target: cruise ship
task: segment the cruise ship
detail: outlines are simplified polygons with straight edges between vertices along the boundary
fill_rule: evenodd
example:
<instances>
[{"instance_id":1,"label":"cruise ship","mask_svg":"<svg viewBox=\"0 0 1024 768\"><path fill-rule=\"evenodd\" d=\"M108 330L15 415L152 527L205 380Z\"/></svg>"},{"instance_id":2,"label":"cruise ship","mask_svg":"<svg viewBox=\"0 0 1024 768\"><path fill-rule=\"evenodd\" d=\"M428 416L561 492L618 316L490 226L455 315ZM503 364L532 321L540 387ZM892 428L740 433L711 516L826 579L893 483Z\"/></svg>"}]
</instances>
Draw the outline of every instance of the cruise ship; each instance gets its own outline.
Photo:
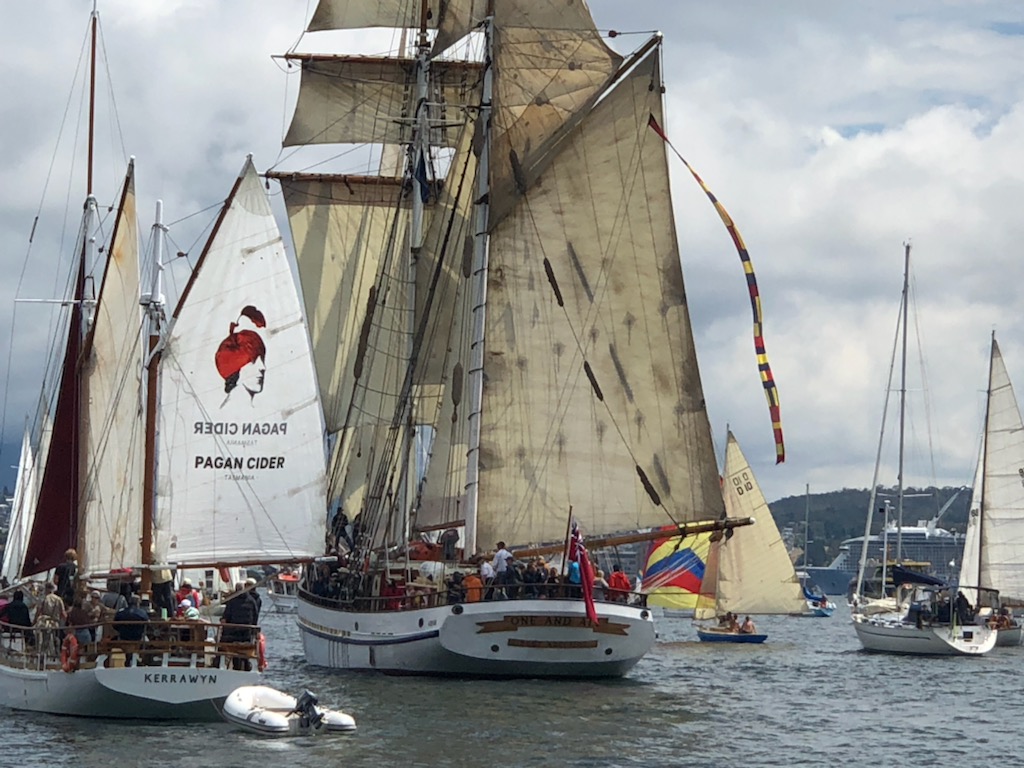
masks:
<instances>
[{"instance_id":1,"label":"cruise ship","mask_svg":"<svg viewBox=\"0 0 1024 768\"><path fill-rule=\"evenodd\" d=\"M958 579L965 536L937 527L935 521L920 520L916 526L902 526L902 560L908 561L926 562L930 564L929 573L947 582ZM851 581L856 578L864 537L856 537L842 541L839 547L839 554L828 567L812 566L804 569L812 582L828 595L847 595ZM869 536L867 557L869 566L881 563L883 559L883 548L887 548L891 560L896 556L898 531L896 523L890 523L886 532Z\"/></svg>"}]
</instances>

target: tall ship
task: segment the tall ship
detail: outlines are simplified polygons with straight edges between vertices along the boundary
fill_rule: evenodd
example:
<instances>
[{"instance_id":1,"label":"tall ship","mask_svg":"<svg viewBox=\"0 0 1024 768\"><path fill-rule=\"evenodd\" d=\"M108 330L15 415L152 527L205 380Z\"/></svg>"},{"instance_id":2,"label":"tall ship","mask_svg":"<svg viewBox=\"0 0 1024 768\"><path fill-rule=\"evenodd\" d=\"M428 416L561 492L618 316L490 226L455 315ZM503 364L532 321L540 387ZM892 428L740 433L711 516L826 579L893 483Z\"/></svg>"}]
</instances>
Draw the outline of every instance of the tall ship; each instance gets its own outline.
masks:
<instances>
[{"instance_id":1,"label":"tall ship","mask_svg":"<svg viewBox=\"0 0 1024 768\"><path fill-rule=\"evenodd\" d=\"M332 144L369 148L377 173L326 174L274 169L287 205L329 439L328 496L332 552L308 569L299 590L298 623L306 658L317 666L413 674L571 677L624 675L656 642L652 615L640 601L589 602L573 597L571 585L514 600L458 600L458 581L472 578L483 559L504 570L494 551L522 560L581 552L579 536L567 547L570 530L577 526L590 548L659 538L727 528L745 521L726 520L681 270L667 166L660 34L624 57L606 45L585 3L547 0L392 0L378 3L321 0L306 31L390 27L403 42L393 56L377 57L291 52L284 59L301 69L301 83L285 146Z\"/></svg>"}]
</instances>

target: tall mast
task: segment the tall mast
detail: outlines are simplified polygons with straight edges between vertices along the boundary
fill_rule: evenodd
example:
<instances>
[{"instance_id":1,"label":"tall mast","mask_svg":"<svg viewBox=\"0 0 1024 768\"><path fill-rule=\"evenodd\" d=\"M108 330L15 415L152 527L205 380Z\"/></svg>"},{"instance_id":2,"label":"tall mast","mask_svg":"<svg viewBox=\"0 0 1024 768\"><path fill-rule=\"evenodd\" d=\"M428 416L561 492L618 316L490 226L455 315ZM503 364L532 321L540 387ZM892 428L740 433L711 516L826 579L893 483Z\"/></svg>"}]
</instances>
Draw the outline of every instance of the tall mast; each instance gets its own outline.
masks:
<instances>
[{"instance_id":1,"label":"tall mast","mask_svg":"<svg viewBox=\"0 0 1024 768\"><path fill-rule=\"evenodd\" d=\"M469 441L467 457L465 526L464 533L464 550L468 555L477 552L477 516L479 505L479 458L481 435L483 375L488 269L489 167L490 139L493 81L493 54L494 8L491 1L483 26L485 38L483 91L479 119L483 136L478 161L476 199L474 216L473 267L475 280L472 296L473 325L469 377Z\"/></svg>"},{"instance_id":2,"label":"tall mast","mask_svg":"<svg viewBox=\"0 0 1024 768\"><path fill-rule=\"evenodd\" d=\"M911 247L909 241L905 245L905 257L902 308L902 345L899 426L898 471L897 534L896 562L902 562L902 537L904 498L904 449L905 427L906 387L908 312L909 294L909 268Z\"/></svg>"},{"instance_id":3,"label":"tall mast","mask_svg":"<svg viewBox=\"0 0 1024 768\"><path fill-rule=\"evenodd\" d=\"M427 34L427 23L428 5L427 0L421 0L421 10L420 27L417 42L416 67L416 101L413 144L411 148L412 206L411 236L410 240L414 264L423 243L423 219L425 203L420 185L428 183L426 177L430 151L429 138L428 89L430 61L429 56L430 49Z\"/></svg>"},{"instance_id":4,"label":"tall mast","mask_svg":"<svg viewBox=\"0 0 1024 768\"><path fill-rule=\"evenodd\" d=\"M430 152L429 115L428 103L430 70L429 43L427 36L428 0L421 0L420 15L416 54L416 101L413 140L409 152L412 205L412 213L409 229L410 250L407 279L407 299L409 339L408 358L411 362L416 357L416 281L417 263L424 239L423 223L425 203L422 184L426 186ZM415 472L416 428L415 400L407 411L404 456L405 469L398 497L401 505L399 541L404 542L406 557L411 536L411 506L414 495L409 475ZM404 30L401 53L405 53Z\"/></svg>"},{"instance_id":5,"label":"tall mast","mask_svg":"<svg viewBox=\"0 0 1024 768\"><path fill-rule=\"evenodd\" d=\"M984 429L981 456L981 470L980 474L981 488L978 494L978 570L976 587L982 587L982 559L984 551L983 543L985 512L985 500L984 496L989 426L991 411L992 381L995 345L995 333L993 330L991 339L990 356L990 364L987 391ZM976 602L980 602L981 595L979 590Z\"/></svg>"},{"instance_id":6,"label":"tall mast","mask_svg":"<svg viewBox=\"0 0 1024 768\"><path fill-rule=\"evenodd\" d=\"M804 537L803 568L805 572L808 564L808 543L809 521L809 483L805 485L805 514Z\"/></svg>"},{"instance_id":7,"label":"tall mast","mask_svg":"<svg viewBox=\"0 0 1024 768\"><path fill-rule=\"evenodd\" d=\"M157 468L156 434L157 412L159 397L159 367L161 334L164 315L164 306L162 294L162 274L163 246L166 229L162 221L162 201L157 200L153 229L153 243L152 274L149 294L140 298L146 310L148 334L148 354L146 362L146 391L144 476L141 547L141 562L145 565L153 564L153 522L154 518ZM148 592L151 585L151 570L144 569L142 575L142 591Z\"/></svg>"},{"instance_id":8,"label":"tall mast","mask_svg":"<svg viewBox=\"0 0 1024 768\"><path fill-rule=\"evenodd\" d=\"M88 138L87 183L87 196L91 197L93 192L94 129L95 121L95 96L96 74L96 58L98 15L96 0L94 0L91 16L91 37L90 70L89 113Z\"/></svg>"}]
</instances>

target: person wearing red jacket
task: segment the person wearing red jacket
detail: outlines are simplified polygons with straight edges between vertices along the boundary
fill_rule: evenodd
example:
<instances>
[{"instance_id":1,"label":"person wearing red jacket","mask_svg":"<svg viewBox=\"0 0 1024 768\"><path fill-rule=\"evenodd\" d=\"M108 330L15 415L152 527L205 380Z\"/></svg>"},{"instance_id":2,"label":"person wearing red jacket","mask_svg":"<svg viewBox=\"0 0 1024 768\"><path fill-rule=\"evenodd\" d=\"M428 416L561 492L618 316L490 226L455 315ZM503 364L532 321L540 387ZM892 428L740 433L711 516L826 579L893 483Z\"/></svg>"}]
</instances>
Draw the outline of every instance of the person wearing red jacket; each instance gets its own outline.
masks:
<instances>
[{"instance_id":1,"label":"person wearing red jacket","mask_svg":"<svg viewBox=\"0 0 1024 768\"><path fill-rule=\"evenodd\" d=\"M628 593L631 591L631 584L629 579L621 570L621 566L615 563L613 570L608 579L608 596L611 601L618 602L626 602Z\"/></svg>"}]
</instances>

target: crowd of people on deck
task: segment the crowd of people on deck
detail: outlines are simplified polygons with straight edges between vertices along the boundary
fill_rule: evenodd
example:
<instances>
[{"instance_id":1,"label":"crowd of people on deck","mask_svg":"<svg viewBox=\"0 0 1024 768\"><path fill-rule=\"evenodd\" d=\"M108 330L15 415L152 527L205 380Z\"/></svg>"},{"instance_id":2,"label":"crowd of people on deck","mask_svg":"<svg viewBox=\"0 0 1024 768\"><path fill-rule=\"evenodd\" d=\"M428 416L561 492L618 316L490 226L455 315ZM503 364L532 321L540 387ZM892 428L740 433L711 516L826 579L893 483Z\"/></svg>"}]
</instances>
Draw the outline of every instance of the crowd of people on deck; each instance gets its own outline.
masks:
<instances>
[{"instance_id":1,"label":"crowd of people on deck","mask_svg":"<svg viewBox=\"0 0 1024 768\"><path fill-rule=\"evenodd\" d=\"M366 607L381 610L403 610L443 604L468 603L493 600L583 598L582 573L578 562L569 562L564 571L547 563L542 557L521 559L512 554L503 541L498 541L493 551L476 558L476 568L460 567L445 578L443 565L439 562L423 562L420 567L406 570L399 575L394 572L380 579L378 598L368 600ZM323 562L310 571L306 587L313 595L334 600L341 599L345 591L344 578L349 572L347 560L343 554L333 566ZM619 564L615 564L607 579L603 570L596 570L593 577L593 597L596 601L625 602L638 596L632 594L633 585Z\"/></svg>"},{"instance_id":2,"label":"crowd of people on deck","mask_svg":"<svg viewBox=\"0 0 1024 768\"><path fill-rule=\"evenodd\" d=\"M210 601L186 576L174 591L172 571L160 569L152 572L152 600L141 594L141 577L128 569L110 574L104 591L89 587L78 571L78 557L75 549L68 549L63 562L55 568L52 580L45 583L28 582L11 591L9 601L0 600L0 632L23 639L24 646L46 655L58 656L68 637L74 638L75 648L95 644L103 640L133 642L160 639L172 630L178 641L206 640L213 625L199 612ZM256 580L251 578L235 584L233 593L226 600L220 622L226 624L218 635L221 642L250 642L256 639L262 600L256 590ZM9 584L0 581L0 595L9 591ZM30 607L27 597L32 599L34 610Z\"/></svg>"}]
</instances>

